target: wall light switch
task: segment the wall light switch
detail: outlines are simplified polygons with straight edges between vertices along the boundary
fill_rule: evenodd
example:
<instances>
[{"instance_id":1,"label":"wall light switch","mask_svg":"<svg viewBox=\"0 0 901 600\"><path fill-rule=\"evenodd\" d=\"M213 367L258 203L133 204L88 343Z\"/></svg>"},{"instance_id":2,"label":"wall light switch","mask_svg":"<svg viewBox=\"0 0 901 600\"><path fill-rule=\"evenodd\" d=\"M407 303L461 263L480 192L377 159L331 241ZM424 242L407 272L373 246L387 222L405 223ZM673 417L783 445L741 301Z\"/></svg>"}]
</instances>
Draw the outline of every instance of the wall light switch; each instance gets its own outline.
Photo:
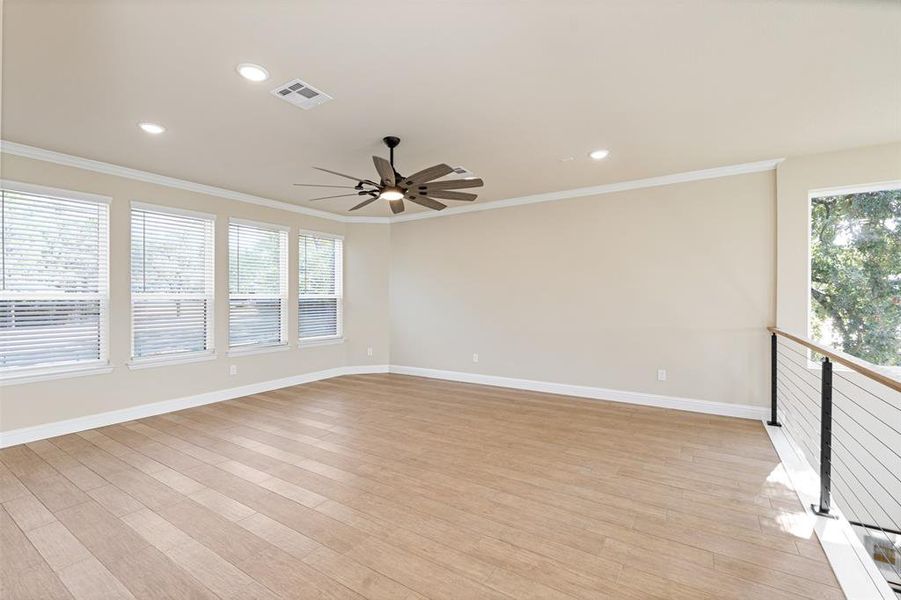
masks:
<instances>
[{"instance_id":1,"label":"wall light switch","mask_svg":"<svg viewBox=\"0 0 901 600\"><path fill-rule=\"evenodd\" d=\"M372 347L368 347L367 350L367 355L370 357L374 356L373 355L373 349Z\"/></svg>"},{"instance_id":2,"label":"wall light switch","mask_svg":"<svg viewBox=\"0 0 901 600\"><path fill-rule=\"evenodd\" d=\"M236 375L237 373L237 365L230 365L229 368L229 374L232 375Z\"/></svg>"},{"instance_id":3,"label":"wall light switch","mask_svg":"<svg viewBox=\"0 0 901 600\"><path fill-rule=\"evenodd\" d=\"M479 361L479 355L478 353L474 353L472 356L472 359L473 363L478 363Z\"/></svg>"},{"instance_id":4,"label":"wall light switch","mask_svg":"<svg viewBox=\"0 0 901 600\"><path fill-rule=\"evenodd\" d=\"M664 369L658 369L657 372L657 377L658 381L666 381L667 379L667 371Z\"/></svg>"}]
</instances>

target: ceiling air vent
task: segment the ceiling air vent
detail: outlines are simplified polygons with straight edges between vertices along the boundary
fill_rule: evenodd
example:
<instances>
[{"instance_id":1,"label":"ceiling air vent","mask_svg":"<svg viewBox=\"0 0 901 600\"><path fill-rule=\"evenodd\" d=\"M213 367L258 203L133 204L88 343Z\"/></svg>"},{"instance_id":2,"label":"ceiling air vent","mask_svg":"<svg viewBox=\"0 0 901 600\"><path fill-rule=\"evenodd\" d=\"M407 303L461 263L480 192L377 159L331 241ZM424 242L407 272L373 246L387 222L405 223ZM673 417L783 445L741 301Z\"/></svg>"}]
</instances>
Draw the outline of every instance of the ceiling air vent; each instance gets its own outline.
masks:
<instances>
[{"instance_id":1,"label":"ceiling air vent","mask_svg":"<svg viewBox=\"0 0 901 600\"><path fill-rule=\"evenodd\" d=\"M458 166L453 168L453 172L458 175L465 179L475 179L476 176L473 172L462 166Z\"/></svg>"},{"instance_id":2,"label":"ceiling air vent","mask_svg":"<svg viewBox=\"0 0 901 600\"><path fill-rule=\"evenodd\" d=\"M272 94L294 105L306 110L319 105L332 99L329 95L311 86L305 82L299 79L295 79L286 83L271 91Z\"/></svg>"}]
</instances>

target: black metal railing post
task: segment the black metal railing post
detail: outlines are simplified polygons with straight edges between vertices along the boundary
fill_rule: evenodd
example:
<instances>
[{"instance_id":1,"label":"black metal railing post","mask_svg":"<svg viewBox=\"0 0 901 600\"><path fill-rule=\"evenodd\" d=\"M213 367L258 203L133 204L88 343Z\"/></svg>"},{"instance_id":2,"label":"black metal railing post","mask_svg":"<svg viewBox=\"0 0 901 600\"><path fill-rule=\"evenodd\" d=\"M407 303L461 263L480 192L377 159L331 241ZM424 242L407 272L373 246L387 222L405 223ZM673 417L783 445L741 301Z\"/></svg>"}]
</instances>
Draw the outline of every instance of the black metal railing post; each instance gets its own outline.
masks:
<instances>
[{"instance_id":1,"label":"black metal railing post","mask_svg":"<svg viewBox=\"0 0 901 600\"><path fill-rule=\"evenodd\" d=\"M781 427L777 417L777 342L777 337L774 332L771 336L771 419L766 423L771 426Z\"/></svg>"},{"instance_id":2,"label":"black metal railing post","mask_svg":"<svg viewBox=\"0 0 901 600\"><path fill-rule=\"evenodd\" d=\"M813 506L814 511L817 515L835 518L830 514L831 504L831 461L832 439L832 406L833 402L832 369L832 363L827 356L822 359L821 384L821 417L820 440L820 493L819 506Z\"/></svg>"}]
</instances>

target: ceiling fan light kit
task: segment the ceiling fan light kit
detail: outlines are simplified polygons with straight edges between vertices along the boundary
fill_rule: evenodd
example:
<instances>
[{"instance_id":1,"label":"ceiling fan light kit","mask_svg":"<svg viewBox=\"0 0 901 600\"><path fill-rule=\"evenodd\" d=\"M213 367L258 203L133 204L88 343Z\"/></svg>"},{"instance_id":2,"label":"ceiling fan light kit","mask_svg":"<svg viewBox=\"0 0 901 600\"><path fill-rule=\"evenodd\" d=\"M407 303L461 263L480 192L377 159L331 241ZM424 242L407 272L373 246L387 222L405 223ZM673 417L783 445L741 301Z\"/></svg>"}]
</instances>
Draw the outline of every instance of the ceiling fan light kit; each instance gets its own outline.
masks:
<instances>
[{"instance_id":1,"label":"ceiling fan light kit","mask_svg":"<svg viewBox=\"0 0 901 600\"><path fill-rule=\"evenodd\" d=\"M448 206L434 198L441 198L446 200L473 201L477 198L476 194L453 191L458 189L480 187L484 184L480 178L469 177L465 179L439 180L441 178L459 171L445 164L439 164L419 171L408 176L401 175L394 166L394 150L400 143L400 137L388 136L382 139L389 150L389 159L377 156L372 157L378 176L378 181L360 178L319 167L313 168L357 182L355 186L345 185L294 184L303 187L321 187L355 189L354 193L341 194L310 199L311 201L356 196L368 196L363 201L348 210L353 211L364 207L379 199L387 201L393 214L398 214L405 211L404 199L424 207L436 210L442 210Z\"/></svg>"}]
</instances>

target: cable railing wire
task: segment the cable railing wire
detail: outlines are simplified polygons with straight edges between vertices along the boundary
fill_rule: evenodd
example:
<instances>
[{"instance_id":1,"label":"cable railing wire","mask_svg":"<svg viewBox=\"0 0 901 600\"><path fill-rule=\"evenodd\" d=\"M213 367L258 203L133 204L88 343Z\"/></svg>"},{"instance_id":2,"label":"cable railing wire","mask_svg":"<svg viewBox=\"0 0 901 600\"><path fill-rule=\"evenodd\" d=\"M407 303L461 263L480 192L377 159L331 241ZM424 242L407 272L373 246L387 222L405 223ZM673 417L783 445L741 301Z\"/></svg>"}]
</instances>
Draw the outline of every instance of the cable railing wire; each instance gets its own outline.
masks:
<instances>
[{"instance_id":1,"label":"cable railing wire","mask_svg":"<svg viewBox=\"0 0 901 600\"><path fill-rule=\"evenodd\" d=\"M813 507L816 514L829 517L832 507L831 497L839 501L839 508L852 518L858 534L872 536L866 546L874 562L865 566L863 556L857 556L875 585L875 570L896 588L901 580L901 570L896 562L886 562L881 566L875 565L876 549L884 543L897 553L901 548L901 467L895 465L896 460L901 460L901 428L885 407L901 412L901 406L835 370L833 360L890 390L898 390L897 381L862 363L818 346L801 337L772 329L772 401L770 425L782 424L820 474L820 505ZM822 357L818 370L813 365L813 356ZM801 348L797 349L783 340L789 340Z\"/></svg>"},{"instance_id":2,"label":"cable railing wire","mask_svg":"<svg viewBox=\"0 0 901 600\"><path fill-rule=\"evenodd\" d=\"M819 433L820 428L819 419L816 419L812 421L805 416L800 410L796 409L792 409L792 412L797 412L798 417L811 427L807 432L813 432L817 435L811 434L811 439L814 440L819 437ZM789 410L789 405L785 405L785 410Z\"/></svg>"},{"instance_id":3,"label":"cable railing wire","mask_svg":"<svg viewBox=\"0 0 901 600\"><path fill-rule=\"evenodd\" d=\"M799 416L814 430L819 429L819 417L812 411L808 405L799 398L786 387L783 387L783 393L788 392L785 396L790 396L795 399L797 404L804 407L814 420L816 424L806 417L800 411L796 411ZM873 459L897 481L901 485L901 480L892 468L888 466L873 453L860 443L853 434L844 427L840 423L836 423L847 435L859 445L861 449L867 453ZM868 470L854 454L841 440L834 436L833 441L838 443L843 449L857 461L863 469ZM812 435L810 429L805 429L810 439L815 439L819 436ZM889 492L877 479L877 483L891 496L893 492ZM833 450L833 445L827 442L826 445ZM782 407L787 411L789 405Z\"/></svg>"},{"instance_id":4,"label":"cable railing wire","mask_svg":"<svg viewBox=\"0 0 901 600\"><path fill-rule=\"evenodd\" d=\"M864 387L850 379L844 376L839 373L834 373L836 376L858 388L884 404L889 407L896 410L901 411L901 405L896 405L882 398L870 390Z\"/></svg>"},{"instance_id":5,"label":"cable railing wire","mask_svg":"<svg viewBox=\"0 0 901 600\"><path fill-rule=\"evenodd\" d=\"M838 462L829 461L831 466L840 465L844 467L859 485L864 490L868 489L859 478L855 474L853 469L842 459L840 454L834 454L833 456ZM901 528L888 511L877 500L875 503L885 515L892 524L896 530L901 530ZM875 478L873 478L892 499L901 507L901 502L894 498L890 492ZM876 500L872 493L867 492L874 501ZM847 481L839 476L840 480L847 484ZM830 444L827 444L831 449L835 447ZM867 472L865 467L861 464L861 467ZM833 472L838 476L838 471ZM834 439L833 441L839 441ZM853 458L852 453L850 453Z\"/></svg>"},{"instance_id":6,"label":"cable railing wire","mask_svg":"<svg viewBox=\"0 0 901 600\"><path fill-rule=\"evenodd\" d=\"M791 360L786 358L784 362L779 364L790 364L799 367L801 370L799 378L810 387L819 395L820 391L817 386L820 382L816 375L810 372L807 367L799 364ZM808 376L812 378L816 381L817 385L815 385L808 380ZM793 372L798 373L798 372L792 369Z\"/></svg>"},{"instance_id":7,"label":"cable railing wire","mask_svg":"<svg viewBox=\"0 0 901 600\"><path fill-rule=\"evenodd\" d=\"M812 427L814 431L819 431L819 418L814 415L814 422L812 422L806 417L798 410L797 412L800 417L808 424ZM784 392L784 396L791 396L797 400L797 404L801 405L802 404L795 394L783 384L780 384ZM786 410L789 410L790 405L786 404L783 408ZM794 411L795 409L791 409Z\"/></svg>"},{"instance_id":8,"label":"cable railing wire","mask_svg":"<svg viewBox=\"0 0 901 600\"><path fill-rule=\"evenodd\" d=\"M843 466L854 479L862 489L867 489L867 488L860 479L854 474L854 470L837 454L836 456L838 463L830 461L833 466L838 465ZM898 526L898 523L886 509L876 499L871 493L870 496L874 500L876 505L888 519L896 531L901 531L901 527ZM891 493L877 480L876 483L891 497ZM839 475L839 479L847 483L843 478ZM834 474L838 475L837 469ZM882 533L886 533L884 529Z\"/></svg>"},{"instance_id":9,"label":"cable railing wire","mask_svg":"<svg viewBox=\"0 0 901 600\"><path fill-rule=\"evenodd\" d=\"M815 374L810 371L808 367L801 365L786 357L784 360L779 362L779 364L790 368L789 370L819 395L820 391L818 387L820 383L819 379ZM809 378L813 379L815 384L811 382Z\"/></svg>"},{"instance_id":10,"label":"cable railing wire","mask_svg":"<svg viewBox=\"0 0 901 600\"><path fill-rule=\"evenodd\" d=\"M861 506L866 512L869 522L875 524L875 529L879 530L890 544L894 547L901 549L897 542L892 541L891 535L883 528L878 524L878 520L874 519L872 514L866 507L866 505L854 491L852 487L837 469L831 469L832 474L844 485L857 501L857 505ZM835 489L832 493L840 499L843 509L849 511L857 522L865 522L859 516L852 503L848 501L846 496ZM847 469L862 488L866 489L862 482L855 476L849 466L838 455L834 455L840 462ZM884 508L877 501L876 504L896 527L899 527ZM892 570L901 577L901 573L892 565ZM831 460L827 464L832 468L836 463ZM807 449L812 451L806 443ZM831 450L831 444L827 444ZM867 529L874 529L868 526Z\"/></svg>"},{"instance_id":11,"label":"cable railing wire","mask_svg":"<svg viewBox=\"0 0 901 600\"><path fill-rule=\"evenodd\" d=\"M870 436L878 442L901 461L901 455L888 445L878 436ZM868 433L868 429L864 426L851 415L845 411L838 405L833 406L845 415L861 428L866 433ZM843 427L839 421L834 422L847 433L853 436L847 429Z\"/></svg>"},{"instance_id":12,"label":"cable railing wire","mask_svg":"<svg viewBox=\"0 0 901 600\"><path fill-rule=\"evenodd\" d=\"M900 549L901 548L884 529L878 525L878 521L874 520L872 515L863 503L849 486L848 488L851 493L857 500L859 505L865 510L870 521L883 535L893 548ZM851 504L837 489L833 492L839 499L845 509L850 511L855 518L854 521L862 522L858 517L858 513L851 508ZM893 572L901 579L901 571L893 564L885 563L890 565ZM843 480L839 475L839 480Z\"/></svg>"},{"instance_id":13,"label":"cable railing wire","mask_svg":"<svg viewBox=\"0 0 901 600\"><path fill-rule=\"evenodd\" d=\"M805 394L802 392L800 397L795 395L794 393L791 393L791 396L797 400L799 404L803 405L810 413L819 424L820 417L817 413L819 409L814 399L810 398L810 396ZM807 403L801 401L801 397L806 397L814 402L814 407L818 410L812 410L808 407ZM801 391L797 385L793 384L797 390ZM791 382L790 378L788 381Z\"/></svg>"},{"instance_id":14,"label":"cable railing wire","mask_svg":"<svg viewBox=\"0 0 901 600\"><path fill-rule=\"evenodd\" d=\"M866 512L870 522L889 540L892 546L901 549L898 543L893 541L889 533L877 523L878 522L866 507L866 505L854 491L853 486L849 485L847 481L840 474L838 470L833 470L833 473L855 498L858 505L862 507ZM851 511L857 522L864 522L857 518L858 513L854 512L852 503L845 501L842 503L843 509ZM834 490L834 494L841 496L839 492L840 488ZM877 503L877 504L884 513L886 510Z\"/></svg>"},{"instance_id":15,"label":"cable railing wire","mask_svg":"<svg viewBox=\"0 0 901 600\"><path fill-rule=\"evenodd\" d=\"M810 401L816 409L816 410L811 411L817 421L819 422L820 418L818 413L820 412L818 401L809 395L789 378L782 377L792 384L790 388L788 385L783 384L785 391L788 392L800 405L802 402L802 397ZM791 389L795 390L799 393L795 394ZM803 405L807 406L806 401Z\"/></svg>"},{"instance_id":16,"label":"cable railing wire","mask_svg":"<svg viewBox=\"0 0 901 600\"><path fill-rule=\"evenodd\" d=\"M789 351L794 353L800 356L806 360L809 360L809 356L808 353L802 352L794 348L783 342L778 342L778 346Z\"/></svg>"},{"instance_id":17,"label":"cable railing wire","mask_svg":"<svg viewBox=\"0 0 901 600\"><path fill-rule=\"evenodd\" d=\"M805 435L800 440L811 454L811 459L818 467L818 459L817 461L818 452L813 450L807 442L807 440L813 441L816 437L810 433L810 430L801 425L801 419L796 417L796 414L794 410L789 410L786 406L784 413L792 417L788 420L789 429L797 429ZM790 427L794 423L797 427Z\"/></svg>"},{"instance_id":18,"label":"cable railing wire","mask_svg":"<svg viewBox=\"0 0 901 600\"><path fill-rule=\"evenodd\" d=\"M900 431L891 425L887 423L881 418L867 409L847 395L840 391L841 390L834 389L834 391L840 394L845 398L862 410L871 416L896 433L896 434L901 435L901 431Z\"/></svg>"},{"instance_id":19,"label":"cable railing wire","mask_svg":"<svg viewBox=\"0 0 901 600\"><path fill-rule=\"evenodd\" d=\"M863 522L859 517L859 515L853 506L851 502L849 502L843 494L836 490L835 494L838 498L843 506L850 512L854 520L859 523ZM816 456L816 454L807 442L806 439L811 439L809 435L801 439L801 442L812 455ZM786 412L792 416L788 423L794 422L798 423L795 419L795 415L801 413L797 413L793 410L788 410L786 405ZM877 525L877 527L891 544L896 547L896 545L882 528ZM869 577L874 584L876 583L870 574L870 570L861 560L861 564L867 572ZM847 485L846 480L839 474L835 472L839 481ZM799 423L799 427L809 434L809 430L805 428L801 428ZM858 504L863 506L863 503L858 499ZM872 519L872 514L871 516L867 510L869 518ZM826 464L832 465L832 461L830 461ZM871 528L867 527L865 528L869 529ZM857 560L860 560L859 556ZM851 491L852 495L853 491Z\"/></svg>"},{"instance_id":20,"label":"cable railing wire","mask_svg":"<svg viewBox=\"0 0 901 600\"><path fill-rule=\"evenodd\" d=\"M837 499L841 502L843 506L849 506L850 504L844 495L837 491L835 495ZM893 565L895 564L885 563L895 575L899 577L899 581L901 581L901 573L899 573L898 568ZM858 513L852 509L847 511L852 514L851 515L854 521L861 522ZM898 549L898 545L890 541L892 539L883 532L882 533L893 549ZM869 531L873 531L872 527L862 527ZM856 552L852 554L856 554Z\"/></svg>"},{"instance_id":21,"label":"cable railing wire","mask_svg":"<svg viewBox=\"0 0 901 600\"><path fill-rule=\"evenodd\" d=\"M856 439L852 437L850 437L853 441L885 470L893 478L901 485L901 478L897 475L895 470L886 465L876 456L864 446ZM861 468L869 474L891 497L895 498L894 494L885 488L877 478L873 476L868 467L864 466L857 457L855 453L850 450L838 437L833 437L833 442L837 442L840 446L860 464ZM901 507L901 495L896 500Z\"/></svg>"}]
</instances>

